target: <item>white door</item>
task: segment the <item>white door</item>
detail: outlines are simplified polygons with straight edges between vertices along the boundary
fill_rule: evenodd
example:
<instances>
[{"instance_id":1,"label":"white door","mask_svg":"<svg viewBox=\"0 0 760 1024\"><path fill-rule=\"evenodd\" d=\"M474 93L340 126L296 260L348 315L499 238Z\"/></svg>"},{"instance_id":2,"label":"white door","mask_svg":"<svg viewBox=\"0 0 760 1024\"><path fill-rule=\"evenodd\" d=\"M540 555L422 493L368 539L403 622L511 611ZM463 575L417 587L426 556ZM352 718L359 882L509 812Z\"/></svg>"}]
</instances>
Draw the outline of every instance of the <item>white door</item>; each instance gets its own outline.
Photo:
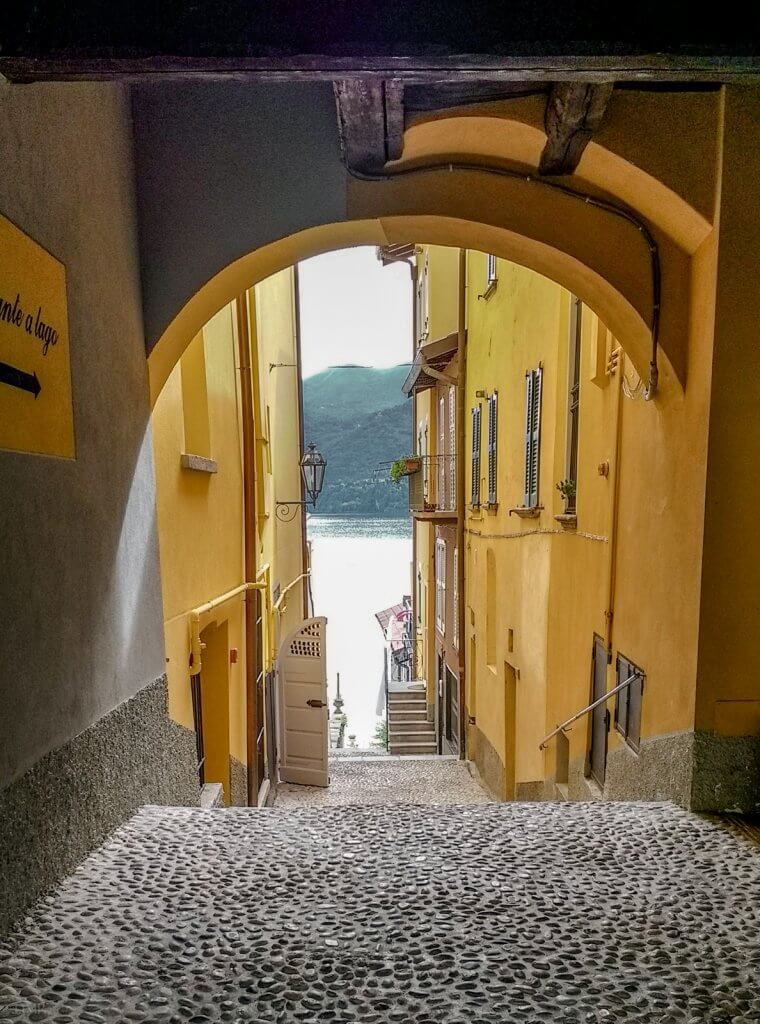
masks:
<instances>
[{"instance_id":1,"label":"white door","mask_svg":"<svg viewBox=\"0 0 760 1024\"><path fill-rule=\"evenodd\" d=\"M325 641L327 618L319 617L306 620L285 638L280 647L278 659L278 673L280 754L279 775L282 782L326 787L329 783L328 766L328 714Z\"/></svg>"}]
</instances>

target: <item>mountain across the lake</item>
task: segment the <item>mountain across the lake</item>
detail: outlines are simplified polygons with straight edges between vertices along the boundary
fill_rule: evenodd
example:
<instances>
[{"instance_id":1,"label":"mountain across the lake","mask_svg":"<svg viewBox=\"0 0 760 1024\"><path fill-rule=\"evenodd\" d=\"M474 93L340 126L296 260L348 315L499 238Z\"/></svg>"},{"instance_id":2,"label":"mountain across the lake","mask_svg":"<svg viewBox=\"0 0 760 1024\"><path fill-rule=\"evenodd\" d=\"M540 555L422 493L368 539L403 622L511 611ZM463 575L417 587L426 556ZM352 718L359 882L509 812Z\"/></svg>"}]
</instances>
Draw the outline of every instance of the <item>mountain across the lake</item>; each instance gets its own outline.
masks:
<instances>
[{"instance_id":1,"label":"mountain across the lake","mask_svg":"<svg viewBox=\"0 0 760 1024\"><path fill-rule=\"evenodd\" d=\"M408 514L407 489L404 481L399 487L391 483L388 464L412 451L412 403L402 394L401 387L409 371L409 363L390 368L378 368L349 365L332 367L303 381L304 419L304 441L315 443L327 461L324 486L316 510L318 514L338 514L400 516Z\"/></svg>"}]
</instances>

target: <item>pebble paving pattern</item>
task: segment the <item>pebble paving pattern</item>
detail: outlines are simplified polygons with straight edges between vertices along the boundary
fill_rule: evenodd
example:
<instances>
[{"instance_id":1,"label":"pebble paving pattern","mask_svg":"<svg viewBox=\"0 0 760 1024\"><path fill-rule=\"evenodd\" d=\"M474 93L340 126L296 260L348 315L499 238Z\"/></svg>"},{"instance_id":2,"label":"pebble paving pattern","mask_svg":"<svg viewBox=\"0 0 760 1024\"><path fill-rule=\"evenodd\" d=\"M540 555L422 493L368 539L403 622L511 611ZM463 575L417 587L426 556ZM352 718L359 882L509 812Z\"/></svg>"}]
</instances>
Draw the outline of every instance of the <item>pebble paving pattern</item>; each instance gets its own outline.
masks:
<instances>
[{"instance_id":1,"label":"pebble paving pattern","mask_svg":"<svg viewBox=\"0 0 760 1024\"><path fill-rule=\"evenodd\" d=\"M330 784L328 788L283 784L278 787L276 804L277 808L302 806L331 806L403 803L442 804L446 805L491 802L488 793L470 774L465 762L451 758L409 758L386 756L381 758L351 757L330 761Z\"/></svg>"},{"instance_id":2,"label":"pebble paving pattern","mask_svg":"<svg viewBox=\"0 0 760 1024\"><path fill-rule=\"evenodd\" d=\"M498 1022L679 1022L729 1024L760 1021L760 850L714 822L663 804L490 804L441 807L405 805L278 810L143 808L25 921L15 940L0 948L0 1020L32 1022L234 1022L252 1024L494 1024Z\"/></svg>"}]
</instances>

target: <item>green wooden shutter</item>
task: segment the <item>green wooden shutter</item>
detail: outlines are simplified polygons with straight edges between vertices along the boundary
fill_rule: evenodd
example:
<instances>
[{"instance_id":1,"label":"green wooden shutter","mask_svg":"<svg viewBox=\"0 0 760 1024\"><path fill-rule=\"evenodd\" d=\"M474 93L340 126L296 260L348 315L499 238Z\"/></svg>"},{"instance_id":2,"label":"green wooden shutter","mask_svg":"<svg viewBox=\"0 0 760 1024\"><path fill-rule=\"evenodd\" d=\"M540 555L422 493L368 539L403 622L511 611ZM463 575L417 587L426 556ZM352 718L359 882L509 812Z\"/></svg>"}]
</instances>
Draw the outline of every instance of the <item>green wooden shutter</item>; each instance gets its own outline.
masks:
<instances>
[{"instance_id":1,"label":"green wooden shutter","mask_svg":"<svg viewBox=\"0 0 760 1024\"><path fill-rule=\"evenodd\" d=\"M472 469L471 490L471 503L474 508L480 506L480 453L481 429L480 425L481 409L479 405L472 408L472 450L471 465Z\"/></svg>"},{"instance_id":2,"label":"green wooden shutter","mask_svg":"<svg viewBox=\"0 0 760 1024\"><path fill-rule=\"evenodd\" d=\"M524 505L530 508L538 506L540 445L541 394L542 388L542 368L529 371L526 375L526 415L525 438L525 482Z\"/></svg>"},{"instance_id":3,"label":"green wooden shutter","mask_svg":"<svg viewBox=\"0 0 760 1024\"><path fill-rule=\"evenodd\" d=\"M497 443L498 439L497 426L497 394L493 393L488 400L488 504L496 504L497 498Z\"/></svg>"}]
</instances>

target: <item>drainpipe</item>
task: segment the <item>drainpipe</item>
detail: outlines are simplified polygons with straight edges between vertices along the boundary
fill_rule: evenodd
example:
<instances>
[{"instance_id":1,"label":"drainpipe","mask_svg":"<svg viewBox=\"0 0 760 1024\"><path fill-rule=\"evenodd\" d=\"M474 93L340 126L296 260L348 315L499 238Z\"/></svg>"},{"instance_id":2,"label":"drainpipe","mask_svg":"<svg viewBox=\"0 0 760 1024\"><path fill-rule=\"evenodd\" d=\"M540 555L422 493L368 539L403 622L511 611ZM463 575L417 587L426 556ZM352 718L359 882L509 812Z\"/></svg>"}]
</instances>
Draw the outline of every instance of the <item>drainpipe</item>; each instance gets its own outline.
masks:
<instances>
[{"instance_id":1,"label":"drainpipe","mask_svg":"<svg viewBox=\"0 0 760 1024\"><path fill-rule=\"evenodd\" d=\"M298 266L296 263L293 268L294 282L294 315L296 362L298 397L299 435L299 461L303 457L305 449L304 426L304 413L302 367L300 284ZM305 497L305 486L302 474L298 474L301 476L300 484L301 514L302 570L306 578L310 573L310 554L307 538L307 525ZM304 620L309 618L309 588L312 582L308 579L308 587L305 583L302 589L302 612Z\"/></svg>"},{"instance_id":2,"label":"drainpipe","mask_svg":"<svg viewBox=\"0 0 760 1024\"><path fill-rule=\"evenodd\" d=\"M612 468L612 506L609 543L609 552L607 582L607 598L605 612L605 639L609 663L612 659L616 580L619 525L620 468L622 448L622 400L623 364L624 354L619 346L611 353L607 368L611 374L617 374L616 427L614 460Z\"/></svg>"},{"instance_id":3,"label":"drainpipe","mask_svg":"<svg viewBox=\"0 0 760 1024\"><path fill-rule=\"evenodd\" d=\"M464 512L465 502L464 471L466 359L466 280L467 262L465 249L459 249L457 354L457 451L456 456L457 560L457 582L458 606L455 611L458 621L459 719L460 740L459 744L460 758L464 759L466 755L465 685L466 681L464 613L465 603L465 574L464 570L465 554Z\"/></svg>"},{"instance_id":4,"label":"drainpipe","mask_svg":"<svg viewBox=\"0 0 760 1024\"><path fill-rule=\"evenodd\" d=\"M251 581L257 579L256 524L256 486L255 435L251 359L251 350L246 293L236 298L237 328L241 401L242 433L243 509L244 552L245 579ZM257 637L256 628L257 608L260 602L256 589L260 589L259 584L251 584L245 595L245 657L247 789L248 806L258 806L258 791L256 741L258 731L255 670ZM254 297L251 291L251 317L255 317Z\"/></svg>"}]
</instances>

